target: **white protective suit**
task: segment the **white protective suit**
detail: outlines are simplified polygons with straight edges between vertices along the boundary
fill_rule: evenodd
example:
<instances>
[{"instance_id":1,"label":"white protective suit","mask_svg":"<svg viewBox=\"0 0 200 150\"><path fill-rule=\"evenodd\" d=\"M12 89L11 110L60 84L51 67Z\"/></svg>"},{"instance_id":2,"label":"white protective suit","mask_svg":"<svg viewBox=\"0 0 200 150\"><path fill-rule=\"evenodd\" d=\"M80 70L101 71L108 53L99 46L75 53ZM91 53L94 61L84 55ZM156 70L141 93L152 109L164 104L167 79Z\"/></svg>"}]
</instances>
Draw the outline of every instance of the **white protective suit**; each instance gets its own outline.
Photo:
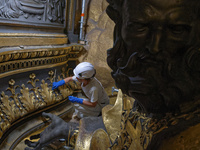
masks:
<instances>
[{"instance_id":1,"label":"white protective suit","mask_svg":"<svg viewBox=\"0 0 200 150\"><path fill-rule=\"evenodd\" d=\"M97 105L94 107L87 106L82 104L76 103L72 104L74 105L75 111L74 115L75 115L79 118L81 118L91 116L99 116L103 107L109 104L109 98L106 93L103 86L102 85L95 77L93 78L91 78L90 82L85 86L81 85L83 91L87 97L88 98L82 98L87 101L94 102L98 101ZM73 80L76 80L76 78L74 75Z\"/></svg>"}]
</instances>

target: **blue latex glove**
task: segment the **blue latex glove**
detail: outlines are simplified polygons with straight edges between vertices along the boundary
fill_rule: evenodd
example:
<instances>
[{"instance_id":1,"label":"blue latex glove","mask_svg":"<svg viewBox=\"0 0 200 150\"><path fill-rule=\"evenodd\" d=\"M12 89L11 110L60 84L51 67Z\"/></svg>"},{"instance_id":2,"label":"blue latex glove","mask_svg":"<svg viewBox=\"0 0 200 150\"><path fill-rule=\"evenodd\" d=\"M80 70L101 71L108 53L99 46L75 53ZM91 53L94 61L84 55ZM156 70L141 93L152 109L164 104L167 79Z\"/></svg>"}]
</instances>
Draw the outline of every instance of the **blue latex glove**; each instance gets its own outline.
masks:
<instances>
[{"instance_id":1,"label":"blue latex glove","mask_svg":"<svg viewBox=\"0 0 200 150\"><path fill-rule=\"evenodd\" d=\"M68 96L68 98L72 103L76 102L82 104L83 104L83 99L72 96Z\"/></svg>"},{"instance_id":2,"label":"blue latex glove","mask_svg":"<svg viewBox=\"0 0 200 150\"><path fill-rule=\"evenodd\" d=\"M61 80L57 82L53 82L52 89L52 90L56 89L60 86L64 85L65 83L65 81L63 80Z\"/></svg>"}]
</instances>

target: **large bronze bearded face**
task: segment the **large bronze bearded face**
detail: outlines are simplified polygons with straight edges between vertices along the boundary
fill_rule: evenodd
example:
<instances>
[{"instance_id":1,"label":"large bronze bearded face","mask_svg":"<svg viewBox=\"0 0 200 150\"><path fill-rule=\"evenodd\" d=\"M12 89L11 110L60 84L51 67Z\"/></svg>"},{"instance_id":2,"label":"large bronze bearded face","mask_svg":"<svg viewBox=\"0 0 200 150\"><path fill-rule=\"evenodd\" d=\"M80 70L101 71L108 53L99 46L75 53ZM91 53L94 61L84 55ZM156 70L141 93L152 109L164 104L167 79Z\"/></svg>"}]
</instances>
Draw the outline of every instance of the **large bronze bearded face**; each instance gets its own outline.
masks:
<instances>
[{"instance_id":1,"label":"large bronze bearded face","mask_svg":"<svg viewBox=\"0 0 200 150\"><path fill-rule=\"evenodd\" d=\"M116 22L115 31L115 43L112 49L108 50L108 64L113 70L112 74L118 88L122 89L123 93L135 98L142 111L150 113L161 113L177 111L182 103L194 100L199 97L200 89L200 62L199 39L199 13L200 5L198 0L118 0L113 1L107 0L110 4L107 10L107 12L111 19Z\"/></svg>"}]
</instances>

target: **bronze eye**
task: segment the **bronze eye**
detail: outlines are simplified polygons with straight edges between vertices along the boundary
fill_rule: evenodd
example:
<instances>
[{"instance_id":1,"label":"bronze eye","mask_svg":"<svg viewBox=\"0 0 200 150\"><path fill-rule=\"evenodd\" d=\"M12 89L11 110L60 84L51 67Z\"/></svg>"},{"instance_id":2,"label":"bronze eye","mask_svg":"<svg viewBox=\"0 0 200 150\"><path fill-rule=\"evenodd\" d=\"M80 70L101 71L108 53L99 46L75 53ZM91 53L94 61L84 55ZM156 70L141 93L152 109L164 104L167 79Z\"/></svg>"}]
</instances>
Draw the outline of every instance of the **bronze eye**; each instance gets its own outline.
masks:
<instances>
[{"instance_id":1,"label":"bronze eye","mask_svg":"<svg viewBox=\"0 0 200 150\"><path fill-rule=\"evenodd\" d=\"M138 22L129 22L128 24L127 22L127 27L130 31L139 32L143 32L147 30L148 28L147 24Z\"/></svg>"},{"instance_id":2,"label":"bronze eye","mask_svg":"<svg viewBox=\"0 0 200 150\"><path fill-rule=\"evenodd\" d=\"M190 32L191 27L187 25L171 25L170 24L169 29L173 34L178 35L184 34Z\"/></svg>"}]
</instances>

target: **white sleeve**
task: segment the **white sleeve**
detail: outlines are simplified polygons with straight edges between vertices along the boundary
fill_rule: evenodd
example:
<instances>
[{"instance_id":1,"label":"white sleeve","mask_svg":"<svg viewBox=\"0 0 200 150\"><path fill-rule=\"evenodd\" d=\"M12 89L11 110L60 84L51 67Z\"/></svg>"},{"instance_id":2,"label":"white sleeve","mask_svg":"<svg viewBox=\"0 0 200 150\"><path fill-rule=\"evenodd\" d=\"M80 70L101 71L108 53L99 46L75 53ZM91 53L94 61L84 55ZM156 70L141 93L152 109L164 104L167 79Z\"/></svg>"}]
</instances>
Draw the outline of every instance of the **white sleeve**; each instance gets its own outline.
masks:
<instances>
[{"instance_id":1,"label":"white sleeve","mask_svg":"<svg viewBox=\"0 0 200 150\"><path fill-rule=\"evenodd\" d=\"M72 78L74 81L78 81L76 77L77 76L73 76Z\"/></svg>"},{"instance_id":2,"label":"white sleeve","mask_svg":"<svg viewBox=\"0 0 200 150\"><path fill-rule=\"evenodd\" d=\"M92 90L91 101L92 103L98 101L98 92L97 88L93 88Z\"/></svg>"}]
</instances>

